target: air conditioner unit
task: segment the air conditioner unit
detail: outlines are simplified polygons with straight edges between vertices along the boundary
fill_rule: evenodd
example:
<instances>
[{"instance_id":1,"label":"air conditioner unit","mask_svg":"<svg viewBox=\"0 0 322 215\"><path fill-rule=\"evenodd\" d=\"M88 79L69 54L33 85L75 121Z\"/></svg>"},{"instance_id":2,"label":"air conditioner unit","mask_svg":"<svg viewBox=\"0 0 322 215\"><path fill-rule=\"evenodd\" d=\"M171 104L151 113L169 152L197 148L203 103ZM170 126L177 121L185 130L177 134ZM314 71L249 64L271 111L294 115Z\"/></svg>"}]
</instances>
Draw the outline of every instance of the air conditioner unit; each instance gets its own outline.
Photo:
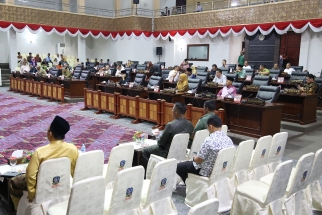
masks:
<instances>
[{"instance_id":1,"label":"air conditioner unit","mask_svg":"<svg viewBox=\"0 0 322 215\"><path fill-rule=\"evenodd\" d=\"M65 55L65 43L57 43L56 46L56 52L57 54L61 54Z\"/></svg>"}]
</instances>

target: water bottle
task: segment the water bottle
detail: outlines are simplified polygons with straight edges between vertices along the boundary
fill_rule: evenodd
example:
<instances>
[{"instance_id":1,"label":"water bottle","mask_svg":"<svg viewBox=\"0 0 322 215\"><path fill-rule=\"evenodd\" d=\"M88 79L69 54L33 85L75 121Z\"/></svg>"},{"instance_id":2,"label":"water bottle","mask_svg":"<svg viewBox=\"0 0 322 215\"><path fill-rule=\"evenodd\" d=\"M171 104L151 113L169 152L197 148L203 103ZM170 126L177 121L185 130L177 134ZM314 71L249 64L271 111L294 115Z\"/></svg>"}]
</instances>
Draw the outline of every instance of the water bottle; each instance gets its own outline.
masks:
<instances>
[{"instance_id":1,"label":"water bottle","mask_svg":"<svg viewBox=\"0 0 322 215\"><path fill-rule=\"evenodd\" d=\"M83 144L81 148L81 152L84 153L86 152L86 146Z\"/></svg>"}]
</instances>

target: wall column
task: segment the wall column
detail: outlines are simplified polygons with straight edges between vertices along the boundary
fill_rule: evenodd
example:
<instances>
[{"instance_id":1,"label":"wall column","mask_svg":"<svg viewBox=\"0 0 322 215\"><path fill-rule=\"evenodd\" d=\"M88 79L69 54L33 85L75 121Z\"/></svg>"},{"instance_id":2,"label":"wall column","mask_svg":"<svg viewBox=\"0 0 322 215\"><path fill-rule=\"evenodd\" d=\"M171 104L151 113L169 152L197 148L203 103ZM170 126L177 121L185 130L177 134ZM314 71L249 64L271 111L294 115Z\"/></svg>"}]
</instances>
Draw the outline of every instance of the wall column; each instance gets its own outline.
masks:
<instances>
[{"instance_id":1,"label":"wall column","mask_svg":"<svg viewBox=\"0 0 322 215\"><path fill-rule=\"evenodd\" d=\"M77 0L77 12L80 13L85 13L85 8L79 8L81 7L85 7L85 0Z\"/></svg>"},{"instance_id":2,"label":"wall column","mask_svg":"<svg viewBox=\"0 0 322 215\"><path fill-rule=\"evenodd\" d=\"M85 65L86 59L86 39L82 37L79 34L78 36L78 57L80 62L84 62Z\"/></svg>"},{"instance_id":3,"label":"wall column","mask_svg":"<svg viewBox=\"0 0 322 215\"><path fill-rule=\"evenodd\" d=\"M300 56L299 54L299 66L303 66L304 70L307 69L308 69L309 49L310 51L311 32L311 29L309 28L307 28L301 35Z\"/></svg>"},{"instance_id":4,"label":"wall column","mask_svg":"<svg viewBox=\"0 0 322 215\"><path fill-rule=\"evenodd\" d=\"M11 48L7 51L9 51L9 64L10 70L14 70L17 65L17 44L16 31L12 28L10 28L7 33L8 39L8 46Z\"/></svg>"}]
</instances>

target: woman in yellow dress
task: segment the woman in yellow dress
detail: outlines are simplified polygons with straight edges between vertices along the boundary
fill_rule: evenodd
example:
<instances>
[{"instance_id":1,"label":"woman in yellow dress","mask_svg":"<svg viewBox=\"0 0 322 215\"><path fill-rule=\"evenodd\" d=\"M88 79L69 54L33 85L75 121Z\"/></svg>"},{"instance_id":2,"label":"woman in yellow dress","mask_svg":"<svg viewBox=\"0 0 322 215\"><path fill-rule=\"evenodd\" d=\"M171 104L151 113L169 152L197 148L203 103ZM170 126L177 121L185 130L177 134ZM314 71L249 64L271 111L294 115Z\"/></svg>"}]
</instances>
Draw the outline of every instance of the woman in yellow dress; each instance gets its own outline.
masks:
<instances>
[{"instance_id":1,"label":"woman in yellow dress","mask_svg":"<svg viewBox=\"0 0 322 215\"><path fill-rule=\"evenodd\" d=\"M177 83L177 84L176 88L177 92L187 92L189 90L188 81L188 76L186 74L182 73L181 75L180 73L179 79Z\"/></svg>"}]
</instances>

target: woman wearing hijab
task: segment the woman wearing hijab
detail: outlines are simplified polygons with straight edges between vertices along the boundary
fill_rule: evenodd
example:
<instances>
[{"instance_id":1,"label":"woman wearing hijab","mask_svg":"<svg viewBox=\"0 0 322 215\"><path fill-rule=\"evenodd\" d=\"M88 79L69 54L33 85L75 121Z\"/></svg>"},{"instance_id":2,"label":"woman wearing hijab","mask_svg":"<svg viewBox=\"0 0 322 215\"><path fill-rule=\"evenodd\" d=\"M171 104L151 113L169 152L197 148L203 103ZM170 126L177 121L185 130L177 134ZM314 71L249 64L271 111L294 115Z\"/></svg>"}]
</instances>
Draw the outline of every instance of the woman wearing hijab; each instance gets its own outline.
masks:
<instances>
[{"instance_id":1,"label":"woman wearing hijab","mask_svg":"<svg viewBox=\"0 0 322 215\"><path fill-rule=\"evenodd\" d=\"M37 62L36 62L35 58L32 58L30 65L33 67L36 67L37 66Z\"/></svg>"},{"instance_id":2,"label":"woman wearing hijab","mask_svg":"<svg viewBox=\"0 0 322 215\"><path fill-rule=\"evenodd\" d=\"M187 92L189 90L188 81L188 76L185 74L183 73L179 75L179 80L178 80L176 88L177 92Z\"/></svg>"},{"instance_id":3,"label":"woman wearing hijab","mask_svg":"<svg viewBox=\"0 0 322 215\"><path fill-rule=\"evenodd\" d=\"M197 71L195 66L191 66L192 71L192 75L196 76L197 75Z\"/></svg>"},{"instance_id":4,"label":"woman wearing hijab","mask_svg":"<svg viewBox=\"0 0 322 215\"><path fill-rule=\"evenodd\" d=\"M189 69L189 63L187 59L183 59L185 60L181 63L180 67L181 66L185 71L188 67Z\"/></svg>"}]
</instances>

